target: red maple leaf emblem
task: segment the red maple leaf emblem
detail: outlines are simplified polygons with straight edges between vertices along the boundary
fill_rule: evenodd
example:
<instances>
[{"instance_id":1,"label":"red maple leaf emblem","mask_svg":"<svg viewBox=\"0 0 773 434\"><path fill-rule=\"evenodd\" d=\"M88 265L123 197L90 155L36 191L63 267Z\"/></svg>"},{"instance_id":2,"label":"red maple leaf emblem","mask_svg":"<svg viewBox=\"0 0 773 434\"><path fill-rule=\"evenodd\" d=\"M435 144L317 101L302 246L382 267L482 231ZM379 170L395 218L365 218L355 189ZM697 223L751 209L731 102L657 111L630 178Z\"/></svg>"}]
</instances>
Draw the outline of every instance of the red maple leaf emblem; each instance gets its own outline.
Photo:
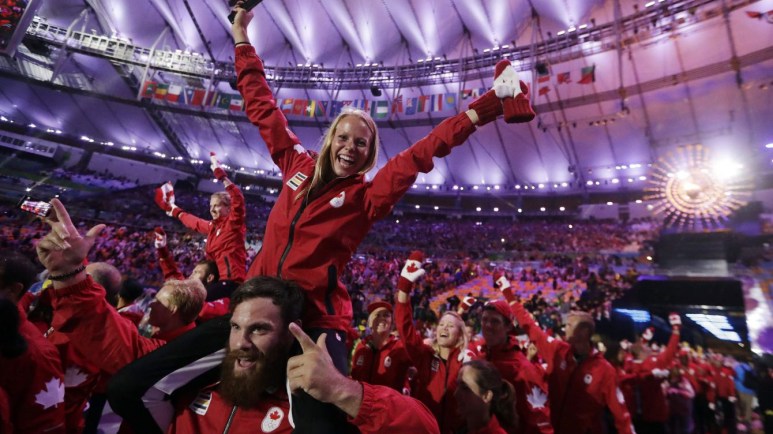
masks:
<instances>
[{"instance_id":1,"label":"red maple leaf emblem","mask_svg":"<svg viewBox=\"0 0 773 434\"><path fill-rule=\"evenodd\" d=\"M413 273L417 271L418 269L418 267L414 264L416 263L411 263L406 268L409 273Z\"/></svg>"},{"instance_id":2,"label":"red maple leaf emblem","mask_svg":"<svg viewBox=\"0 0 773 434\"><path fill-rule=\"evenodd\" d=\"M274 411L269 415L270 419L274 420L278 420L280 417L280 415L278 411Z\"/></svg>"}]
</instances>

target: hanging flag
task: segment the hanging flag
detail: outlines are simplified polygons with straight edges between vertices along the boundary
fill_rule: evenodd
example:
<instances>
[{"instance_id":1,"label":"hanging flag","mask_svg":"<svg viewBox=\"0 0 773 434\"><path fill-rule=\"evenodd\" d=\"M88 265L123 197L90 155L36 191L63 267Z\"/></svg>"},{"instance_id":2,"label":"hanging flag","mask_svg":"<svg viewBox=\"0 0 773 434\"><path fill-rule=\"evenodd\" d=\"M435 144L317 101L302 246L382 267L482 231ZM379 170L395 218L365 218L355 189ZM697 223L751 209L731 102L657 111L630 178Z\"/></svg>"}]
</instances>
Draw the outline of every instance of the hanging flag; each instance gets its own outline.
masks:
<instances>
[{"instance_id":1,"label":"hanging flag","mask_svg":"<svg viewBox=\"0 0 773 434\"><path fill-rule=\"evenodd\" d=\"M151 98L154 96L157 84L156 82L150 81L145 81L142 91L141 90L140 95L142 99Z\"/></svg>"},{"instance_id":2,"label":"hanging flag","mask_svg":"<svg viewBox=\"0 0 773 434\"><path fill-rule=\"evenodd\" d=\"M178 103L183 90L182 86L178 85L170 85L168 91L166 98L167 101L175 103Z\"/></svg>"},{"instance_id":3,"label":"hanging flag","mask_svg":"<svg viewBox=\"0 0 773 434\"><path fill-rule=\"evenodd\" d=\"M234 111L243 111L244 101L241 95L239 94L233 94L229 106L229 110Z\"/></svg>"},{"instance_id":4,"label":"hanging flag","mask_svg":"<svg viewBox=\"0 0 773 434\"><path fill-rule=\"evenodd\" d=\"M443 106L444 95L442 94L435 94L437 95L432 95L430 98L430 112L442 111L444 107Z\"/></svg>"},{"instance_id":5,"label":"hanging flag","mask_svg":"<svg viewBox=\"0 0 773 434\"><path fill-rule=\"evenodd\" d=\"M430 99L430 95L423 95L418 98L417 113L422 113L426 111L429 111L429 107L427 103Z\"/></svg>"},{"instance_id":6,"label":"hanging flag","mask_svg":"<svg viewBox=\"0 0 773 434\"><path fill-rule=\"evenodd\" d=\"M470 89L464 89L460 91L460 96L462 100L466 100L468 98L472 97L472 90Z\"/></svg>"},{"instance_id":7,"label":"hanging flag","mask_svg":"<svg viewBox=\"0 0 773 434\"><path fill-rule=\"evenodd\" d=\"M559 73L557 76L557 82L558 84L562 84L571 83L571 79L570 72L562 72L564 73Z\"/></svg>"},{"instance_id":8,"label":"hanging flag","mask_svg":"<svg viewBox=\"0 0 773 434\"><path fill-rule=\"evenodd\" d=\"M581 71L581 77L578 83L581 84L590 84L595 82L595 65L591 65L593 66L583 67Z\"/></svg>"},{"instance_id":9,"label":"hanging flag","mask_svg":"<svg viewBox=\"0 0 773 434\"><path fill-rule=\"evenodd\" d=\"M205 99L202 104L204 106L211 107L215 107L219 93L218 91L212 90L206 95Z\"/></svg>"},{"instance_id":10,"label":"hanging flag","mask_svg":"<svg viewBox=\"0 0 773 434\"><path fill-rule=\"evenodd\" d=\"M283 99L279 109L286 115L288 115L292 113L294 100L291 98L287 98Z\"/></svg>"},{"instance_id":11,"label":"hanging flag","mask_svg":"<svg viewBox=\"0 0 773 434\"><path fill-rule=\"evenodd\" d=\"M764 13L763 12L751 11L746 11L746 13L749 18L756 19L761 19L766 18L767 22L773 24L773 10L771 10Z\"/></svg>"},{"instance_id":12,"label":"hanging flag","mask_svg":"<svg viewBox=\"0 0 773 434\"><path fill-rule=\"evenodd\" d=\"M547 86L541 86L539 90L539 95L546 95L550 92L550 88Z\"/></svg>"},{"instance_id":13,"label":"hanging flag","mask_svg":"<svg viewBox=\"0 0 773 434\"><path fill-rule=\"evenodd\" d=\"M206 95L206 90L204 89L197 88L196 90L195 88L191 97L188 101L189 101L188 104L194 106L200 106L203 104L205 95Z\"/></svg>"},{"instance_id":14,"label":"hanging flag","mask_svg":"<svg viewBox=\"0 0 773 434\"><path fill-rule=\"evenodd\" d=\"M405 114L408 115L415 115L418 104L418 98L414 98L407 99L405 110Z\"/></svg>"},{"instance_id":15,"label":"hanging flag","mask_svg":"<svg viewBox=\"0 0 773 434\"><path fill-rule=\"evenodd\" d=\"M292 113L294 115L303 115L305 114L308 101L304 99L295 99L293 106Z\"/></svg>"},{"instance_id":16,"label":"hanging flag","mask_svg":"<svg viewBox=\"0 0 773 434\"><path fill-rule=\"evenodd\" d=\"M306 107L306 116L313 118L314 117L325 117L325 112L322 106L320 101L314 100L309 100Z\"/></svg>"},{"instance_id":17,"label":"hanging flag","mask_svg":"<svg viewBox=\"0 0 773 434\"><path fill-rule=\"evenodd\" d=\"M156 87L155 92L153 98L156 99L165 99L168 91L169 85L170 84L158 83Z\"/></svg>"},{"instance_id":18,"label":"hanging flag","mask_svg":"<svg viewBox=\"0 0 773 434\"><path fill-rule=\"evenodd\" d=\"M330 101L330 109L329 114L331 118L333 118L339 115L343 109L344 105L343 101Z\"/></svg>"},{"instance_id":19,"label":"hanging flag","mask_svg":"<svg viewBox=\"0 0 773 434\"><path fill-rule=\"evenodd\" d=\"M535 66L538 78L538 82L541 83L550 82L550 74L549 69L547 64L540 62L538 62Z\"/></svg>"},{"instance_id":20,"label":"hanging flag","mask_svg":"<svg viewBox=\"0 0 773 434\"><path fill-rule=\"evenodd\" d=\"M317 108L316 112L317 112L316 116L319 117L324 117L328 114L329 101L317 101Z\"/></svg>"},{"instance_id":21,"label":"hanging flag","mask_svg":"<svg viewBox=\"0 0 773 434\"><path fill-rule=\"evenodd\" d=\"M392 105L391 113L396 113L394 112L402 113L403 111L403 95L399 95L393 100Z\"/></svg>"},{"instance_id":22,"label":"hanging flag","mask_svg":"<svg viewBox=\"0 0 773 434\"><path fill-rule=\"evenodd\" d=\"M225 109L229 109L232 95L230 94L219 94L217 100L216 105L218 108Z\"/></svg>"},{"instance_id":23,"label":"hanging flag","mask_svg":"<svg viewBox=\"0 0 773 434\"><path fill-rule=\"evenodd\" d=\"M384 119L388 117L389 113L389 102L385 100L383 101L374 101L374 107L373 111L374 113L373 117L376 119Z\"/></svg>"},{"instance_id":24,"label":"hanging flag","mask_svg":"<svg viewBox=\"0 0 773 434\"><path fill-rule=\"evenodd\" d=\"M455 109L457 104L457 94L455 93L446 93L445 96L443 106L444 104L444 109Z\"/></svg>"},{"instance_id":25,"label":"hanging flag","mask_svg":"<svg viewBox=\"0 0 773 434\"><path fill-rule=\"evenodd\" d=\"M486 88L478 88L472 90L472 95L470 95L474 98L477 98L481 96L487 92L489 90Z\"/></svg>"}]
</instances>

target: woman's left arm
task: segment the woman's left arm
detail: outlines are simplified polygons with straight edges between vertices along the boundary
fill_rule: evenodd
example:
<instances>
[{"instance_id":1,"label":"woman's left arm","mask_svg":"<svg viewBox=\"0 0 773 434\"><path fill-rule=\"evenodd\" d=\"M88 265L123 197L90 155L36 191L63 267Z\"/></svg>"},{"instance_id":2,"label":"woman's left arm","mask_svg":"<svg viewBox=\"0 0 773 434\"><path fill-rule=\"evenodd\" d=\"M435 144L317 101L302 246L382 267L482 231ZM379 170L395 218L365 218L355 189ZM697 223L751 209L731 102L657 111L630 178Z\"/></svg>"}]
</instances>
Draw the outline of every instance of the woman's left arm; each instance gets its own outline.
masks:
<instances>
[{"instance_id":1,"label":"woman's left arm","mask_svg":"<svg viewBox=\"0 0 773 434\"><path fill-rule=\"evenodd\" d=\"M413 184L419 172L428 173L434 168L433 157L444 157L449 154L452 148L465 142L471 133L475 131L475 127L468 114L461 113L443 121L426 136L388 161L384 167L380 169L369 186L365 196L368 213L368 217L373 220L382 218L390 212L393 206Z\"/></svg>"}]
</instances>

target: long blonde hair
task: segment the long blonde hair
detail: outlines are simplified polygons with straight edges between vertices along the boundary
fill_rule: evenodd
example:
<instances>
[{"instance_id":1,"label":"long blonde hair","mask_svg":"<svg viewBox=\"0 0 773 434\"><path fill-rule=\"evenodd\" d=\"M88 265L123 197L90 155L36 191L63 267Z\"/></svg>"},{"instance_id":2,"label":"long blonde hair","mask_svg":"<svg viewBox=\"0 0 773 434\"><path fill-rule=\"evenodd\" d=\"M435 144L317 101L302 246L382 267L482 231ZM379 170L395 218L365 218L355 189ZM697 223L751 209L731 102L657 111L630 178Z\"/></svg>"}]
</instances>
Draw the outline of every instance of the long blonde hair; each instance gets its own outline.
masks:
<instances>
[{"instance_id":1,"label":"long blonde hair","mask_svg":"<svg viewBox=\"0 0 773 434\"><path fill-rule=\"evenodd\" d=\"M375 165L379 147L379 139L377 126L368 113L362 110L356 109L349 109L341 112L334 120L329 128L324 135L319 154L316 161L314 172L311 182L295 196L296 200L305 196L310 192L314 192L318 188L334 179L336 174L333 172L332 155L332 144L335 137L335 132L337 127L341 120L348 116L356 116L365 122L371 132L372 136L369 144L369 151L367 159L364 165L357 173L364 174L371 170Z\"/></svg>"}]
</instances>

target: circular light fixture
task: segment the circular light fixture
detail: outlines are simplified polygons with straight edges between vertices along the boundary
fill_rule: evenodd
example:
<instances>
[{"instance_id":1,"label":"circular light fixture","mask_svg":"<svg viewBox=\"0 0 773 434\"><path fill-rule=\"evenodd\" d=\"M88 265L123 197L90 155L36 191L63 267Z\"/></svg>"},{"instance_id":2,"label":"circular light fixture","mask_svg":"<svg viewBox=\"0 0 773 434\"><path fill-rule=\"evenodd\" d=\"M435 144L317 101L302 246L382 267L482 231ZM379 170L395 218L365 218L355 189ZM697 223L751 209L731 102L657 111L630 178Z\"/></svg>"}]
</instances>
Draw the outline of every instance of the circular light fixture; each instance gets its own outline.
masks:
<instances>
[{"instance_id":1,"label":"circular light fixture","mask_svg":"<svg viewBox=\"0 0 773 434\"><path fill-rule=\"evenodd\" d=\"M718 227L729 217L731 213L746 204L746 199L750 194L751 186L737 163L721 161L713 162L710 157L710 150L698 143L679 147L658 160L651 169L651 174L648 178L649 185L645 199L653 201L653 212L664 216L665 223L681 230L699 230Z\"/></svg>"}]
</instances>

